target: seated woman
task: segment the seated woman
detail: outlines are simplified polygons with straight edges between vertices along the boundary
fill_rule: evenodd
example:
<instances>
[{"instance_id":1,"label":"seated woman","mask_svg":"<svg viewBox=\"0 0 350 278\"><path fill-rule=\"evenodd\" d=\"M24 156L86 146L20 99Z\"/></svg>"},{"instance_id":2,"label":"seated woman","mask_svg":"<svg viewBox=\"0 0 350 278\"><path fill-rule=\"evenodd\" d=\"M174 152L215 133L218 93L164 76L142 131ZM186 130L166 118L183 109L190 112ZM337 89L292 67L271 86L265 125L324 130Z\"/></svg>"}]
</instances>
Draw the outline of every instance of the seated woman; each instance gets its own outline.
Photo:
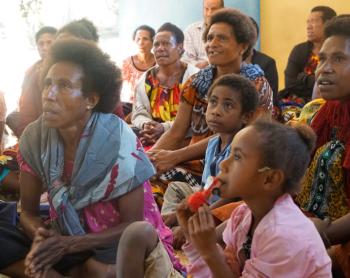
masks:
<instances>
[{"instance_id":1,"label":"seated woman","mask_svg":"<svg viewBox=\"0 0 350 278\"><path fill-rule=\"evenodd\" d=\"M309 115L309 117L303 117L303 121L308 122L317 134L317 147L305 178L302 189L296 199L302 208L310 214L320 219L327 218L335 223L330 225L326 224L326 229L320 229L321 234L327 246L347 242L350 238L348 232L349 219L350 208L349 203L350 191L350 85L348 81L350 77L350 17L337 17L329 21L325 28L326 39L319 53L320 61L316 71L316 82L318 89L324 101L315 100L305 105L301 115ZM348 244L340 261L345 263L343 269L349 277L350 248ZM314 220L319 225L319 220Z\"/></svg>"},{"instance_id":2,"label":"seated woman","mask_svg":"<svg viewBox=\"0 0 350 278\"><path fill-rule=\"evenodd\" d=\"M153 43L153 39L155 35L154 29L146 25L142 25L137 27L133 33L132 38L135 43L138 47L138 53L129 57L123 61L122 66L123 86L121 94L121 100L123 103L123 111L125 116L131 113L134 94L137 83L142 74L150 68L156 64L154 56L151 51Z\"/></svg>"},{"instance_id":3,"label":"seated woman","mask_svg":"<svg viewBox=\"0 0 350 278\"><path fill-rule=\"evenodd\" d=\"M183 48L184 34L178 27L170 23L165 23L158 29L154 38L153 49L157 65L146 72L141 78L135 90L135 97L131 121L134 127L140 130L139 136L143 145L153 145L162 134L169 129L176 115L180 101L180 92L184 83L190 76L199 70L195 67L180 60L183 53Z\"/></svg>"},{"instance_id":4,"label":"seated woman","mask_svg":"<svg viewBox=\"0 0 350 278\"><path fill-rule=\"evenodd\" d=\"M209 87L221 76L225 74L236 73L249 79L256 87L259 98L259 112L271 112L273 93L260 67L244 63L244 59L248 56L255 41L255 31L249 18L237 10L226 8L218 11L212 15L203 37L206 43L206 50L210 65L206 68L201 70L189 79L184 86L177 115L171 128L157 142L150 153L151 160L155 165L159 173L165 172L158 180L166 185L169 181L182 181L194 186L200 186L203 166L199 160L194 160L204 158L209 138L212 134L206 122L205 116L207 107L207 95ZM184 148L182 144L190 129L191 133L191 142Z\"/></svg>"},{"instance_id":5,"label":"seated woman","mask_svg":"<svg viewBox=\"0 0 350 278\"><path fill-rule=\"evenodd\" d=\"M47 62L42 101L43 105L43 115L36 121L27 127L20 140L19 146L21 201L21 209L20 222L23 232L15 227L0 221L0 272L15 277L26 275L34 277L54 277L60 273L72 277L105 277L110 273L113 277L117 244L124 229L132 222L143 219L152 224L158 232L167 251L172 256L171 241L173 237L162 221L151 193L150 186L147 180L154 175L154 170L135 135L126 123L111 113L119 98L121 83L121 73L109 59L95 44L82 40L62 40L52 46L50 58ZM47 189L50 206L50 219L44 223L39 216L39 209L40 194Z\"/></svg>"}]
</instances>

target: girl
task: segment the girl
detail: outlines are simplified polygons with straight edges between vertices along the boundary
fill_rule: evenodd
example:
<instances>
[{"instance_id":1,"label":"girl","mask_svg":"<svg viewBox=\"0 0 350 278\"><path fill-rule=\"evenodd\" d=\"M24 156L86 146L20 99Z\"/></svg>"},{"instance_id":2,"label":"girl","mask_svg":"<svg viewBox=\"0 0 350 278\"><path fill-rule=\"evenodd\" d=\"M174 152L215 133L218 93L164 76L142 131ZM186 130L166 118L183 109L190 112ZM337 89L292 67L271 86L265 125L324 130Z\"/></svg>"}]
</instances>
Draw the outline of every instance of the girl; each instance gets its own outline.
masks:
<instances>
[{"instance_id":1,"label":"girl","mask_svg":"<svg viewBox=\"0 0 350 278\"><path fill-rule=\"evenodd\" d=\"M203 175L202 176L202 187L209 183L212 177L218 175L220 162L229 156L230 152L230 144L235 134L241 129L248 124L254 116L258 106L258 94L253 84L245 78L235 74L227 74L217 79L210 88L208 94L208 105L206 113L206 121L211 131L217 134L209 140L208 146L206 151ZM194 188L187 183L181 182L173 182L169 184L164 196L164 202L162 208L162 216L168 225L173 226L176 222L176 206L188 195L194 192Z\"/></svg>"},{"instance_id":2,"label":"girl","mask_svg":"<svg viewBox=\"0 0 350 278\"><path fill-rule=\"evenodd\" d=\"M232 214L223 233L223 237L226 247L224 252L217 246L215 228L213 217L206 206L202 207L194 215L190 214L185 202L178 209L178 220L185 234L187 241L183 248L190 261L188 273L196 277L331 277L331 263L321 239L311 221L306 218L294 203L290 195L295 192L310 160L310 155L315 142L315 135L307 126L290 127L264 120L259 120L236 134L231 145L231 153L228 159L222 162L220 166L221 172L218 177L222 196L226 198L239 197L247 203L238 207Z\"/></svg>"}]
</instances>

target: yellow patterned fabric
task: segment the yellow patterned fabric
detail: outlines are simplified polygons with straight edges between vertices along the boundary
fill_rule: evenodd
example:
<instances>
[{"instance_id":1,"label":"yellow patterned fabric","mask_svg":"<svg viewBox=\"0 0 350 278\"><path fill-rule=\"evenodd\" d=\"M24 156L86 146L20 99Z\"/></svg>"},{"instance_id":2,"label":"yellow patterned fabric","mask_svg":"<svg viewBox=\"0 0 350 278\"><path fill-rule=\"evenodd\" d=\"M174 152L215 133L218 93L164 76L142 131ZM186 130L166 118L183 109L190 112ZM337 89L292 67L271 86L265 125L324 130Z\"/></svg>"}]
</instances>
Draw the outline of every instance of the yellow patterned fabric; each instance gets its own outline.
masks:
<instances>
[{"instance_id":1,"label":"yellow patterned fabric","mask_svg":"<svg viewBox=\"0 0 350 278\"><path fill-rule=\"evenodd\" d=\"M345 189L346 182L343 164L345 149L343 142L341 142L334 136L331 140L317 149L308 168L301 185L301 191L296 197L296 201L302 209L320 218L330 217L333 220L337 219L350 211L347 196ZM319 110L326 101L322 99L316 99L306 104L303 108L297 122L311 125L310 124Z\"/></svg>"}]
</instances>

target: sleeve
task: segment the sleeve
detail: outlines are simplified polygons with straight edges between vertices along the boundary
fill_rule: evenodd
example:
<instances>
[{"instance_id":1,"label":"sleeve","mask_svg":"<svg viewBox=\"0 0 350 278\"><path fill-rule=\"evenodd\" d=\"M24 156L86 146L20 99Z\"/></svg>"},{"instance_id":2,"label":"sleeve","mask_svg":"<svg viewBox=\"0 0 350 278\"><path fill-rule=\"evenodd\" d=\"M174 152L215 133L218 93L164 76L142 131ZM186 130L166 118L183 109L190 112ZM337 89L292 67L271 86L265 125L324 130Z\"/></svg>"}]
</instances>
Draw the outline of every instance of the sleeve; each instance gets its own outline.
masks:
<instances>
[{"instance_id":1,"label":"sleeve","mask_svg":"<svg viewBox=\"0 0 350 278\"><path fill-rule=\"evenodd\" d=\"M259 100L259 106L263 111L267 111L271 112L273 108L273 92L266 78L262 76L258 77L254 81L255 86L258 92Z\"/></svg>"},{"instance_id":2,"label":"sleeve","mask_svg":"<svg viewBox=\"0 0 350 278\"><path fill-rule=\"evenodd\" d=\"M288 88L298 85L303 84L301 75L303 75L303 71L305 64L305 60L304 56L308 55L306 54L307 48L304 48L303 45L298 45L294 47L289 56L287 66L284 73L285 73L285 87Z\"/></svg>"},{"instance_id":3,"label":"sleeve","mask_svg":"<svg viewBox=\"0 0 350 278\"><path fill-rule=\"evenodd\" d=\"M265 76L268 81L271 88L273 92L273 99L274 103L275 103L278 92L278 73L275 60L271 60L268 64L264 70Z\"/></svg>"},{"instance_id":4,"label":"sleeve","mask_svg":"<svg viewBox=\"0 0 350 278\"><path fill-rule=\"evenodd\" d=\"M183 88L181 95L181 101L183 101L187 103L192 106L193 106L196 98L196 91L192 86L192 81L194 77L193 75L192 77L187 80L184 85Z\"/></svg>"},{"instance_id":5,"label":"sleeve","mask_svg":"<svg viewBox=\"0 0 350 278\"><path fill-rule=\"evenodd\" d=\"M135 89L135 96L133 105L131 121L134 126L140 129L142 129L144 123L150 122L153 120L152 117L150 109L150 105L146 92L144 88L145 79L145 75L143 75L143 76L138 83Z\"/></svg>"},{"instance_id":6,"label":"sleeve","mask_svg":"<svg viewBox=\"0 0 350 278\"><path fill-rule=\"evenodd\" d=\"M189 263L186 267L186 269L188 277L199 278L207 278L212 277L210 269L206 263L195 248L189 243L185 243L182 248L185 253L185 254L189 261ZM218 244L217 247L218 248L220 253L224 256L224 254L222 249Z\"/></svg>"}]
</instances>

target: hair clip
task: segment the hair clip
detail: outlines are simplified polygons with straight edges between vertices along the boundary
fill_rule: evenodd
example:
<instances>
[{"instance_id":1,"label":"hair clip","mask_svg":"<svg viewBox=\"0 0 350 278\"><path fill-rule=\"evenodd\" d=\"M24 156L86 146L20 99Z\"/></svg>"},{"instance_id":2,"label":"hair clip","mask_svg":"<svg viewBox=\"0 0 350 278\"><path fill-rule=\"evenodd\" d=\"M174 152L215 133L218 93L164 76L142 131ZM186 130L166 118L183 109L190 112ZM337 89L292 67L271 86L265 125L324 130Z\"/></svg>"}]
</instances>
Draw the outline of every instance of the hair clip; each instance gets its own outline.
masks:
<instances>
[{"instance_id":1,"label":"hair clip","mask_svg":"<svg viewBox=\"0 0 350 278\"><path fill-rule=\"evenodd\" d=\"M261 173L267 171L267 170L271 170L271 168L266 166L257 170L260 174Z\"/></svg>"}]
</instances>

